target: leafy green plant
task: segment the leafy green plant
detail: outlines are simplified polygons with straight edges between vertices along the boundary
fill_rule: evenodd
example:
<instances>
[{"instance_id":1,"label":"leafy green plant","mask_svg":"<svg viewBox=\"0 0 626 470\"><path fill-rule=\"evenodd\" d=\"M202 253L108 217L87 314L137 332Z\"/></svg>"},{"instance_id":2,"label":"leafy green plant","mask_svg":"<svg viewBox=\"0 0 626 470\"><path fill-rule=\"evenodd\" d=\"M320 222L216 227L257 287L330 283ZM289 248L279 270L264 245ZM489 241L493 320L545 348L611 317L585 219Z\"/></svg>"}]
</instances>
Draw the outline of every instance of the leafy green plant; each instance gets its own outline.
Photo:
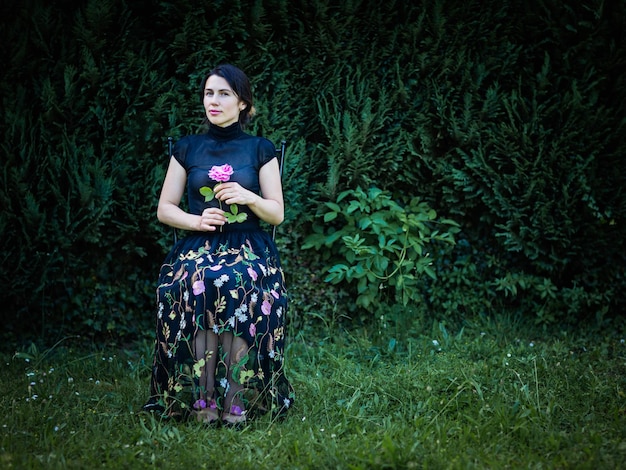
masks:
<instances>
[{"instance_id":1,"label":"leafy green plant","mask_svg":"<svg viewBox=\"0 0 626 470\"><path fill-rule=\"evenodd\" d=\"M326 202L325 211L317 215L325 222L314 227L319 227L315 233L306 238L303 249L317 249L328 257L329 266L325 281L335 284L343 282L356 284L356 306L372 310L386 302L399 302L405 305L416 296L419 277L425 274L435 279L436 275L431 266L430 250L438 243L454 244L454 233L458 232L458 224L452 220L438 217L436 211L417 197L411 198L404 205L395 201L390 193L374 186L365 191L361 187L340 193L336 202ZM387 288L393 289L391 294L385 294Z\"/></svg>"}]
</instances>

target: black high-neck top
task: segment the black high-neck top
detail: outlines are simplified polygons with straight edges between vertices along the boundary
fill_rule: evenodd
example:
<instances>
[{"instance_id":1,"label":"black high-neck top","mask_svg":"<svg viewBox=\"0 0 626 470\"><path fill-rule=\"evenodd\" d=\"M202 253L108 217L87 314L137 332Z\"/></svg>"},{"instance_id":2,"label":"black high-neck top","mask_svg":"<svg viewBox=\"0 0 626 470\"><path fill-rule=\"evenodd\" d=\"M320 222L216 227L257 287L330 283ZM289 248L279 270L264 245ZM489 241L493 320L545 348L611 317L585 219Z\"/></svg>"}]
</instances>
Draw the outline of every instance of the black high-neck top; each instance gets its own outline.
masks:
<instances>
[{"instance_id":1,"label":"black high-neck top","mask_svg":"<svg viewBox=\"0 0 626 470\"><path fill-rule=\"evenodd\" d=\"M205 197L200 194L200 188L204 186L214 187L217 183L208 177L208 171L214 166L230 165L234 171L229 181L237 182L245 188L260 195L259 174L260 168L276 156L274 144L267 139L250 135L244 132L238 122L232 125L224 128L218 126L210 125L208 131L204 134L186 136L176 143L173 150L173 156L185 169L187 173L187 193L190 213L200 215L206 207L221 207L216 199L205 203ZM246 222L227 224L223 230L247 230L259 227L259 218L246 206L238 206L239 212L246 212L248 216ZM230 211L229 207L222 203L222 210Z\"/></svg>"},{"instance_id":2,"label":"black high-neck top","mask_svg":"<svg viewBox=\"0 0 626 470\"><path fill-rule=\"evenodd\" d=\"M207 134L214 139L222 141L231 140L241 136L244 133L240 124L237 122L231 125L226 127L222 127L210 124L208 129Z\"/></svg>"}]
</instances>

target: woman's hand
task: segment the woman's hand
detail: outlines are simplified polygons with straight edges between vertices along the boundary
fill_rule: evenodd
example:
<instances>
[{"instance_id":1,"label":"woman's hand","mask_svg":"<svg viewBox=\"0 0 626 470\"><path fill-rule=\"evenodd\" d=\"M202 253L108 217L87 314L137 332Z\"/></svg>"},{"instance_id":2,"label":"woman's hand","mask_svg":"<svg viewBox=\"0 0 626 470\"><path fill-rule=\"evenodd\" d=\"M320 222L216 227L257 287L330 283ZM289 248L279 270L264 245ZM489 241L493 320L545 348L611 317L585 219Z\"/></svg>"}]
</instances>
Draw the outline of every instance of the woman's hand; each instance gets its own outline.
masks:
<instances>
[{"instance_id":1,"label":"woman's hand","mask_svg":"<svg viewBox=\"0 0 626 470\"><path fill-rule=\"evenodd\" d=\"M273 158L259 170L259 182L262 196L244 188L238 183L232 181L230 182L221 183L214 188L216 199L226 204L246 205L258 218L272 225L278 225L284 220L284 206L281 182L277 158ZM219 215L224 217L219 219L220 225L226 224L225 220L224 212L218 211ZM201 230L211 230L206 227ZM216 213L212 213L214 218Z\"/></svg>"},{"instance_id":2,"label":"woman's hand","mask_svg":"<svg viewBox=\"0 0 626 470\"><path fill-rule=\"evenodd\" d=\"M226 219L224 215L224 211L218 208L206 208L200 217L197 229L199 231L215 231L219 226L223 226L226 222Z\"/></svg>"},{"instance_id":3,"label":"woman's hand","mask_svg":"<svg viewBox=\"0 0 626 470\"><path fill-rule=\"evenodd\" d=\"M219 200L229 205L233 204L242 205L253 205L259 198L259 196L252 192L242 187L239 183L233 182L225 182L227 183L222 183L216 186L215 191L215 197Z\"/></svg>"}]
</instances>

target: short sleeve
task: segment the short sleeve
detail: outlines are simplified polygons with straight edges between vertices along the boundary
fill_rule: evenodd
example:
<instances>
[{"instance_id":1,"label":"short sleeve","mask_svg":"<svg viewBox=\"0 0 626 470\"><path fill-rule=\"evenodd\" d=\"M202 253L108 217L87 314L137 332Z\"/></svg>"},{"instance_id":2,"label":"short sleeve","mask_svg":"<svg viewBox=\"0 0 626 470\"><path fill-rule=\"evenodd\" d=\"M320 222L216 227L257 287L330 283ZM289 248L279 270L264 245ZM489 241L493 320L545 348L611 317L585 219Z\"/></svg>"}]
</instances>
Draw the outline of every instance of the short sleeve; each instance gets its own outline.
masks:
<instances>
[{"instance_id":1,"label":"short sleeve","mask_svg":"<svg viewBox=\"0 0 626 470\"><path fill-rule=\"evenodd\" d=\"M265 138L262 138L259 145L259 167L263 166L276 157L276 150L274 144L269 140Z\"/></svg>"},{"instance_id":2,"label":"short sleeve","mask_svg":"<svg viewBox=\"0 0 626 470\"><path fill-rule=\"evenodd\" d=\"M189 141L188 137L185 137L175 143L173 147L172 156L180 163L183 168L187 169L186 161L189 145Z\"/></svg>"}]
</instances>

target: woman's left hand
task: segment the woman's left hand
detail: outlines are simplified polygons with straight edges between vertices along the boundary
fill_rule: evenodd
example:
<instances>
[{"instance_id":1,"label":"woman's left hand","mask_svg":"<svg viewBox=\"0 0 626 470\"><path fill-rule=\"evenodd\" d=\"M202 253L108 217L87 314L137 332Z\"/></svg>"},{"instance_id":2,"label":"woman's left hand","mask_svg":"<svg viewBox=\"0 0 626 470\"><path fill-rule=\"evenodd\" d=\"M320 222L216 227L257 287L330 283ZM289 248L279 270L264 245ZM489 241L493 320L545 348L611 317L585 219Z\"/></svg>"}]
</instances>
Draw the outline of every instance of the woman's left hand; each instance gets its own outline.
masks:
<instances>
[{"instance_id":1,"label":"woman's left hand","mask_svg":"<svg viewBox=\"0 0 626 470\"><path fill-rule=\"evenodd\" d=\"M242 187L239 183L233 182L226 182L218 185L215 189L215 197L219 200L229 205L233 204L242 205L249 205L253 203L258 196L252 192Z\"/></svg>"}]
</instances>

